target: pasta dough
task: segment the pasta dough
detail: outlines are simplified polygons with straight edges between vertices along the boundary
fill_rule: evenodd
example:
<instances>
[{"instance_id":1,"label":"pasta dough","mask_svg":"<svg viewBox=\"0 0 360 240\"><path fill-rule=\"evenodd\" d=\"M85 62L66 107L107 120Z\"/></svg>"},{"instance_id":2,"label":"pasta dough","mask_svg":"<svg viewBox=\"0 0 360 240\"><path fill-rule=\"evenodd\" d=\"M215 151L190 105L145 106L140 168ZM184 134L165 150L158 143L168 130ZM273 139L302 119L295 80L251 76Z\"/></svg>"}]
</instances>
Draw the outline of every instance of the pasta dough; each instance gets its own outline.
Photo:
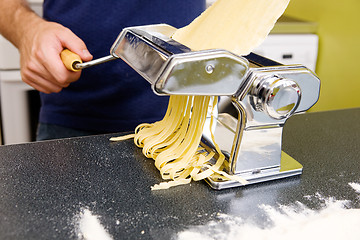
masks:
<instances>
[{"instance_id":1,"label":"pasta dough","mask_svg":"<svg viewBox=\"0 0 360 240\"><path fill-rule=\"evenodd\" d=\"M190 183L192 179L196 181L209 177L214 174L220 175L224 179L232 179L245 184L246 180L240 177L226 174L221 168L225 158L216 144L217 160L211 164L215 152L209 153L199 146L208 110L212 110L217 102L217 97L201 96L170 96L167 112L162 120L151 124L145 123L138 126L135 130L134 141L136 145L142 149L144 155L155 160L155 165L159 170L163 179L168 181L153 186L151 190L163 189L178 185ZM173 39L195 50L218 48L226 49L240 55L245 55L249 53L263 41L287 6L289 0L218 0L209 8L189 25L179 30L173 35ZM111 140L120 140L113 137Z\"/></svg>"},{"instance_id":2,"label":"pasta dough","mask_svg":"<svg viewBox=\"0 0 360 240\"><path fill-rule=\"evenodd\" d=\"M273 27L277 20L285 10L290 0L218 0L197 18L187 26L176 31L172 38L194 50L214 49L216 48L228 50L239 55L247 55L256 47L262 43Z\"/></svg>"}]
</instances>

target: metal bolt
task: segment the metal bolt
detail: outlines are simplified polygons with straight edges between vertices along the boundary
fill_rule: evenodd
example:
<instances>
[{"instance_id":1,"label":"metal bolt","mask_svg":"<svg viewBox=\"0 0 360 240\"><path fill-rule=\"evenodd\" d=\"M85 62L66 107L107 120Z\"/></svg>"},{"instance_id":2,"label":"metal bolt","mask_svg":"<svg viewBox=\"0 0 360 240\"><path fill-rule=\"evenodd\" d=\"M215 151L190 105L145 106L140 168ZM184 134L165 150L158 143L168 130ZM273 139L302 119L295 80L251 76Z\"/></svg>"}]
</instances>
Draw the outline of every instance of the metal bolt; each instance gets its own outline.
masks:
<instances>
[{"instance_id":1,"label":"metal bolt","mask_svg":"<svg viewBox=\"0 0 360 240\"><path fill-rule=\"evenodd\" d=\"M214 70L214 66L210 64L208 64L205 68L206 72L209 74L211 74Z\"/></svg>"}]
</instances>

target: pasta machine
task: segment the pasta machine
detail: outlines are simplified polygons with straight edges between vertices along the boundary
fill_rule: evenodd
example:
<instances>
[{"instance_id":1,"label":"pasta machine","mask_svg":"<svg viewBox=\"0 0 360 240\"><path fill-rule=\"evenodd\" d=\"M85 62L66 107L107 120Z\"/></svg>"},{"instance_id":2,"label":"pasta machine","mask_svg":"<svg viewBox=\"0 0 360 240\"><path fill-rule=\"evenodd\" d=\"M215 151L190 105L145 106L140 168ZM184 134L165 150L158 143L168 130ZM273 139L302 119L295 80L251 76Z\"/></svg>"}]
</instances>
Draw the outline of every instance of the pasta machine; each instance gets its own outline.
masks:
<instances>
[{"instance_id":1,"label":"pasta machine","mask_svg":"<svg viewBox=\"0 0 360 240\"><path fill-rule=\"evenodd\" d=\"M235 174L245 179L250 184L298 175L302 174L302 165L281 150L283 127L287 119L294 114L304 112L314 105L318 101L320 86L320 80L308 69L301 65L294 65L286 66L253 53L243 58L225 50L218 49L195 51L175 41L171 37L177 28L164 24L152 25L125 28L120 34L110 50L110 59L121 58L149 82L155 94L162 95L202 95L221 96L214 131L215 141L219 146L226 158L223 170L230 174ZM214 189L221 189L243 185L237 181L225 180L218 177L211 177L206 180ZM204 130L202 144L209 151L215 147L210 135L210 131Z\"/></svg>"}]
</instances>

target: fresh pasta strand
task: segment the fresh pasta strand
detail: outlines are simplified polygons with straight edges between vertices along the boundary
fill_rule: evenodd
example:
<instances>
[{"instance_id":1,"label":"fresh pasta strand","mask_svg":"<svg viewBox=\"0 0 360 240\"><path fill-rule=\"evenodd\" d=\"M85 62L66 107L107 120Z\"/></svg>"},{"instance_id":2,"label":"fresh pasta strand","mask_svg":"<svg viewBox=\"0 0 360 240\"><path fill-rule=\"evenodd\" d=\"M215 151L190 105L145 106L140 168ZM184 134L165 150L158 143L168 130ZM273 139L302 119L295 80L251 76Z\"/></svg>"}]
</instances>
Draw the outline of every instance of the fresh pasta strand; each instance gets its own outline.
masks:
<instances>
[{"instance_id":1,"label":"fresh pasta strand","mask_svg":"<svg viewBox=\"0 0 360 240\"><path fill-rule=\"evenodd\" d=\"M168 110L163 120L150 124L142 124L137 127L135 134L133 134L135 144L142 149L145 156L154 159L155 165L159 170L162 178L169 181L154 185L151 189L154 190L166 189L176 186L190 183L193 180L198 181L208 177L216 173L220 175L225 179L231 179L231 176L220 170L225 158L216 143L215 144L218 157L215 165L208 162L214 157L215 152L207 153L203 148L199 147L207 114L207 111L210 105L212 112L217 102L217 97L212 97L212 102L210 96L171 96L169 103ZM243 183L247 183L244 179L238 177L232 179ZM213 118L211 113L211 118L210 129L212 128ZM123 139L119 138L112 138L114 141ZM213 141L215 142L214 135L212 134Z\"/></svg>"},{"instance_id":2,"label":"fresh pasta strand","mask_svg":"<svg viewBox=\"0 0 360 240\"><path fill-rule=\"evenodd\" d=\"M121 141L133 138L135 137L135 134L130 134L126 135L117 137L112 137L108 140L113 141Z\"/></svg>"}]
</instances>

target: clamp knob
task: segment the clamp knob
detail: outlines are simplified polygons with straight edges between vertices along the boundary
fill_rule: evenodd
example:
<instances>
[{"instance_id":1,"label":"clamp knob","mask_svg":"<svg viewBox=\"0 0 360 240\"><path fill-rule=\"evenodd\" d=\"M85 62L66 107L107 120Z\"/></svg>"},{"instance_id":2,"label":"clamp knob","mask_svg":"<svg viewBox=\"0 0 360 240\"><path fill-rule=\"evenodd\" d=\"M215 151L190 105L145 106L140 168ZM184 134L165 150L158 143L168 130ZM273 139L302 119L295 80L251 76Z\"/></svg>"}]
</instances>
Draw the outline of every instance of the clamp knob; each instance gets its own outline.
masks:
<instances>
[{"instance_id":1,"label":"clamp knob","mask_svg":"<svg viewBox=\"0 0 360 240\"><path fill-rule=\"evenodd\" d=\"M254 82L254 87L251 92L251 102L256 111L262 111L267 113L271 117L275 119L282 119L286 118L290 116L294 113L298 106L300 102L301 96L301 90L299 86L295 81L274 75L272 76L266 77Z\"/></svg>"}]
</instances>

